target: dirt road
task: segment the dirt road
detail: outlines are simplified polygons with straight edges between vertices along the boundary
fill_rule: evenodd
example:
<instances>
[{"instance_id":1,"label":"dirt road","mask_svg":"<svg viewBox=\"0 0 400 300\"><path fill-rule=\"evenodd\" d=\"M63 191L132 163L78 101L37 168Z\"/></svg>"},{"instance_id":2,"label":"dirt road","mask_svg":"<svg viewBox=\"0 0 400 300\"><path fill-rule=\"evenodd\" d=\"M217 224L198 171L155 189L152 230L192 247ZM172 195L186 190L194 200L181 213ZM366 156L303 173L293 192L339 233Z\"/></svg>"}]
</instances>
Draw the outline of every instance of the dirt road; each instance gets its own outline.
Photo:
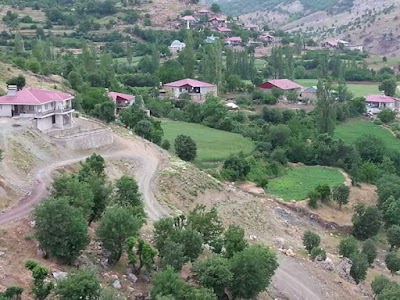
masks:
<instances>
[{"instance_id":1,"label":"dirt road","mask_svg":"<svg viewBox=\"0 0 400 300\"><path fill-rule=\"evenodd\" d=\"M138 166L135 170L135 176L138 182L139 187L143 197L146 211L149 219L154 221L167 214L165 210L156 200L153 193L154 183L163 158L161 153L152 147L149 142L141 141L125 140L115 135L115 141L123 146L123 150L112 153L100 153L105 159L121 159L132 160L136 162ZM76 163L85 159L89 155L84 155L75 158L57 162L46 166L37 170L34 174L36 183L32 191L19 201L17 205L8 210L3 211L0 215L0 225L11 223L29 215L33 209L35 205L48 195L48 189L52 180L52 174L56 169Z\"/></svg>"}]
</instances>

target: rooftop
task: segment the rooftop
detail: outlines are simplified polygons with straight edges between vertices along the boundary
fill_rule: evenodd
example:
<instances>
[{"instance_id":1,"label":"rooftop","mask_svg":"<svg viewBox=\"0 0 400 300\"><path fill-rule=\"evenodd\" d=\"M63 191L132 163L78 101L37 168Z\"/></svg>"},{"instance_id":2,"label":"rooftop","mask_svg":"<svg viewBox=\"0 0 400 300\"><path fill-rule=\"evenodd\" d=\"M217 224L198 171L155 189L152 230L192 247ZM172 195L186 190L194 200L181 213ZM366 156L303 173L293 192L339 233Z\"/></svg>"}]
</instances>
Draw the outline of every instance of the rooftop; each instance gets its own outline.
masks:
<instances>
[{"instance_id":1,"label":"rooftop","mask_svg":"<svg viewBox=\"0 0 400 300\"><path fill-rule=\"evenodd\" d=\"M196 21L196 18L194 17L195 16L190 15L182 17L182 20L187 21Z\"/></svg>"},{"instance_id":2,"label":"rooftop","mask_svg":"<svg viewBox=\"0 0 400 300\"><path fill-rule=\"evenodd\" d=\"M266 83L268 83L272 84L274 86L283 90L301 89L304 88L300 85L290 80L286 79L274 79L276 80L271 80Z\"/></svg>"},{"instance_id":3,"label":"rooftop","mask_svg":"<svg viewBox=\"0 0 400 300\"><path fill-rule=\"evenodd\" d=\"M397 101L399 101L399 99L388 96L382 95L370 95L366 96L366 102L375 103L393 103Z\"/></svg>"},{"instance_id":4,"label":"rooftop","mask_svg":"<svg viewBox=\"0 0 400 300\"><path fill-rule=\"evenodd\" d=\"M130 101L135 99L135 96L128 94L121 93L115 92L109 92L108 95L115 103L117 100Z\"/></svg>"},{"instance_id":5,"label":"rooftop","mask_svg":"<svg viewBox=\"0 0 400 300\"><path fill-rule=\"evenodd\" d=\"M189 79L184 79L169 83L166 83L165 86L170 87L180 87L187 86L205 88L210 88L217 87L213 84L212 84L188 78Z\"/></svg>"},{"instance_id":6,"label":"rooftop","mask_svg":"<svg viewBox=\"0 0 400 300\"><path fill-rule=\"evenodd\" d=\"M23 105L39 105L54 102L69 100L74 98L73 95L66 93L42 89L32 88L26 88L19 91L16 91L16 95L7 95L0 97L0 104Z\"/></svg>"}]
</instances>

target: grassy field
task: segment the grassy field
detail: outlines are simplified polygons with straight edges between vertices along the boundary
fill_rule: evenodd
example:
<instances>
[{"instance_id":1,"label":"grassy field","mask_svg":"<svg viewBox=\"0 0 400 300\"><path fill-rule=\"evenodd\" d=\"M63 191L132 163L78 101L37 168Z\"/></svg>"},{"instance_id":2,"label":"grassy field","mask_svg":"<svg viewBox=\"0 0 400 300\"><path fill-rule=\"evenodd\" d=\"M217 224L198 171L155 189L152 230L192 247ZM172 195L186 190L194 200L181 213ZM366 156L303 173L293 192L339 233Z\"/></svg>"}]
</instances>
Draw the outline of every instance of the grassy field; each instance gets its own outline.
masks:
<instances>
[{"instance_id":1,"label":"grassy field","mask_svg":"<svg viewBox=\"0 0 400 300\"><path fill-rule=\"evenodd\" d=\"M398 65L400 62L400 57L387 57L387 61L385 62L383 61L383 57L378 55L370 55L370 57L366 58L366 62L367 62L369 67L375 70L378 70L384 67L392 67Z\"/></svg>"},{"instance_id":2,"label":"grassy field","mask_svg":"<svg viewBox=\"0 0 400 300\"><path fill-rule=\"evenodd\" d=\"M198 124L170 121L165 121L161 124L164 131L164 138L170 141L172 148L176 137L181 134L190 136L197 144L197 155L196 162L211 162L223 160L232 154L242 151L245 153L249 153L254 149L254 145L252 141L243 137L241 135L214 129Z\"/></svg>"},{"instance_id":3,"label":"grassy field","mask_svg":"<svg viewBox=\"0 0 400 300\"><path fill-rule=\"evenodd\" d=\"M356 119L341 124L336 128L335 132L335 136L342 139L346 142L350 144L354 143L358 138L364 135L368 134L372 134L378 136L384 143L388 149L396 150L400 151L400 140L395 137L386 129L367 120Z\"/></svg>"},{"instance_id":4,"label":"grassy field","mask_svg":"<svg viewBox=\"0 0 400 300\"><path fill-rule=\"evenodd\" d=\"M367 83L369 84L364 83L356 84L352 83L348 83L347 85L349 90L357 97L364 96L366 96L370 94L380 94L378 87L380 85L377 83ZM305 87L316 86L318 82L318 80L314 79L297 79L296 82L301 85Z\"/></svg>"},{"instance_id":5,"label":"grassy field","mask_svg":"<svg viewBox=\"0 0 400 300\"><path fill-rule=\"evenodd\" d=\"M298 201L306 199L308 194L320 184L327 184L332 187L343 183L345 179L343 175L338 170L315 166L306 166L302 167L297 167L289 168L287 174L284 176L276 178L270 181L268 185L268 193L275 195L281 198L285 201L297 200Z\"/></svg>"}]
</instances>

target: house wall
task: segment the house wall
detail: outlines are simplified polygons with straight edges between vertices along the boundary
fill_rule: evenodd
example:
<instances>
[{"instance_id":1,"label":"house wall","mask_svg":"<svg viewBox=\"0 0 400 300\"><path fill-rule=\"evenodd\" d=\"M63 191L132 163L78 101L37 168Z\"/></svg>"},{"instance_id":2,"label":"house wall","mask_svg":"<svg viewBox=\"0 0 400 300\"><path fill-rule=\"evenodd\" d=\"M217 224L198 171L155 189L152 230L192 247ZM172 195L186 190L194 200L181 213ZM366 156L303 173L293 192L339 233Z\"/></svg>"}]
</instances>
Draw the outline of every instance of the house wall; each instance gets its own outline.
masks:
<instances>
[{"instance_id":1,"label":"house wall","mask_svg":"<svg viewBox=\"0 0 400 300\"><path fill-rule=\"evenodd\" d=\"M217 87L213 87L215 88L200 88L200 94L204 96L208 94L209 93L210 93L214 96L217 96Z\"/></svg>"},{"instance_id":2,"label":"house wall","mask_svg":"<svg viewBox=\"0 0 400 300\"><path fill-rule=\"evenodd\" d=\"M12 105L9 105L3 104L1 105L0 106L0 117L11 117L12 115Z\"/></svg>"},{"instance_id":3,"label":"house wall","mask_svg":"<svg viewBox=\"0 0 400 300\"><path fill-rule=\"evenodd\" d=\"M315 102L317 99L317 93L303 92L301 94L301 99L303 100L307 100L311 102Z\"/></svg>"},{"instance_id":4,"label":"house wall","mask_svg":"<svg viewBox=\"0 0 400 300\"><path fill-rule=\"evenodd\" d=\"M37 128L41 131L46 131L52 128L53 128L52 120L52 116L49 116L44 118L38 119L36 120L36 124Z\"/></svg>"},{"instance_id":5,"label":"house wall","mask_svg":"<svg viewBox=\"0 0 400 300\"><path fill-rule=\"evenodd\" d=\"M64 147L68 149L75 150L82 150L93 149L108 145L113 143L113 134L111 128L103 128L105 129L100 129L68 136L53 137L55 141Z\"/></svg>"}]
</instances>

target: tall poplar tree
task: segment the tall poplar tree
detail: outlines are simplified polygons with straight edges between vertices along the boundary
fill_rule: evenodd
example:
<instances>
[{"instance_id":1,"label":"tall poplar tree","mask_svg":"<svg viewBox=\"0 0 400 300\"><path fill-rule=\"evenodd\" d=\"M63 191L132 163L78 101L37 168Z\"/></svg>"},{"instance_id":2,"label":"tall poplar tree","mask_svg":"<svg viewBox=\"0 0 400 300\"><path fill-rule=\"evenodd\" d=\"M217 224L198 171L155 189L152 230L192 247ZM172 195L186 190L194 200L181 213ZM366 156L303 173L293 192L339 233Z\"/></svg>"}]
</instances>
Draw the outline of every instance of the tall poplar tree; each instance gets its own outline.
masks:
<instances>
[{"instance_id":1,"label":"tall poplar tree","mask_svg":"<svg viewBox=\"0 0 400 300\"><path fill-rule=\"evenodd\" d=\"M318 99L315 111L316 127L318 134L324 134L326 133L333 136L335 128L336 120L336 110L335 99L331 92L332 90L331 85L329 82L320 79L318 83L317 95Z\"/></svg>"}]
</instances>

